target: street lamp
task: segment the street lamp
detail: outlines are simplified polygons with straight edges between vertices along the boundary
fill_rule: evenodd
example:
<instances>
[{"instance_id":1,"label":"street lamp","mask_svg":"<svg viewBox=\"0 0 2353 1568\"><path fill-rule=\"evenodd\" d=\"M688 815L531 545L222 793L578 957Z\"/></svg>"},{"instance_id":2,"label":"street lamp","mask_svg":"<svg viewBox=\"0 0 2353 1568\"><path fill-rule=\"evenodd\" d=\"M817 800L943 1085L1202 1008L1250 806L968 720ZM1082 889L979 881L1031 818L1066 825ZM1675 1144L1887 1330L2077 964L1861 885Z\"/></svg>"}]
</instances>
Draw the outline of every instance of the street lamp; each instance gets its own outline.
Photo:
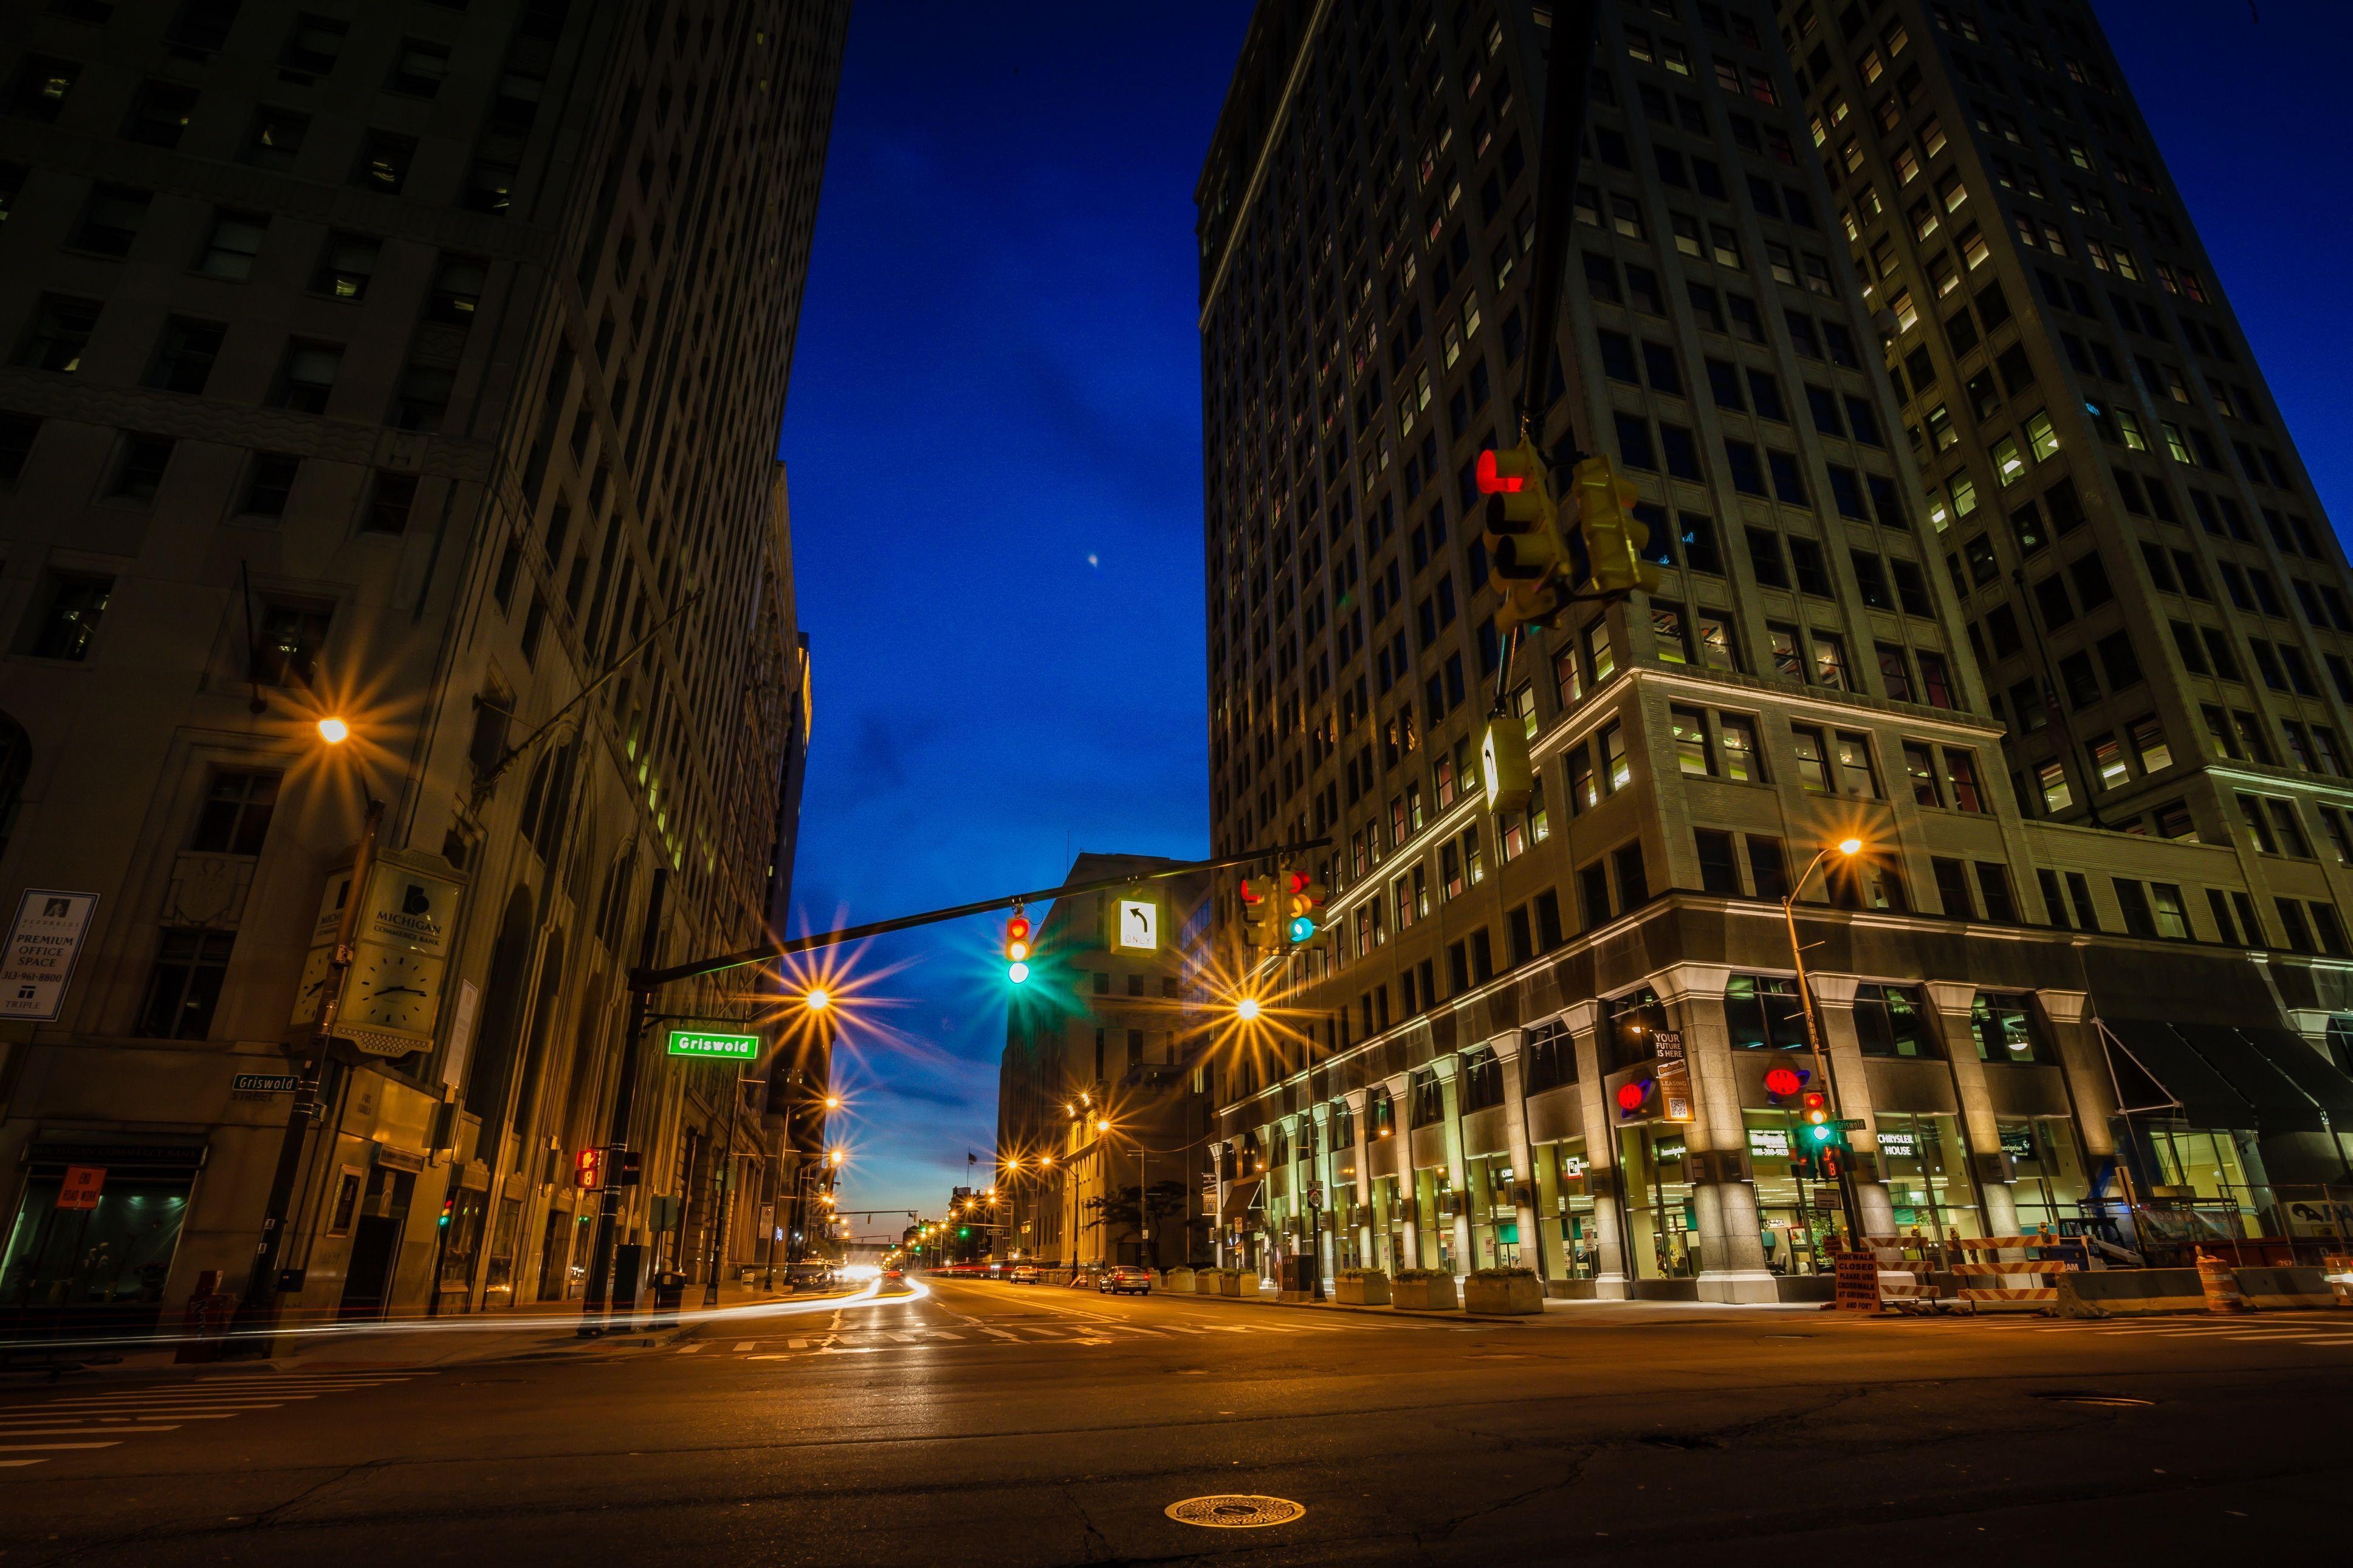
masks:
<instances>
[{"instance_id":1,"label":"street lamp","mask_svg":"<svg viewBox=\"0 0 2353 1568\"><path fill-rule=\"evenodd\" d=\"M328 716L319 719L316 728L321 738L330 744L340 745L349 738L350 730L346 721L339 717Z\"/></svg>"},{"instance_id":2,"label":"street lamp","mask_svg":"<svg viewBox=\"0 0 2353 1568\"><path fill-rule=\"evenodd\" d=\"M1254 1021L1260 1017L1261 1011L1261 1005L1256 997L1244 996L1235 1004L1236 1017L1244 1023Z\"/></svg>"},{"instance_id":3,"label":"street lamp","mask_svg":"<svg viewBox=\"0 0 2353 1568\"><path fill-rule=\"evenodd\" d=\"M1799 992L1816 1076L1828 1094L1833 1118L1843 1120L1836 1082L1827 1067L1814 1003L1805 968L1794 912L1795 902L1810 877L1834 850L1847 865L1864 848L1861 838L1849 837L1819 850L1782 900ZM1860 1249L1862 1235L1857 1216L1853 1175L1850 1163L1841 1160L1839 1182L1840 1202L1850 1246Z\"/></svg>"},{"instance_id":4,"label":"street lamp","mask_svg":"<svg viewBox=\"0 0 2353 1568\"><path fill-rule=\"evenodd\" d=\"M802 1000L805 1008L813 1013L822 1013L831 1005L830 994L823 988L811 988L804 994Z\"/></svg>"}]
</instances>

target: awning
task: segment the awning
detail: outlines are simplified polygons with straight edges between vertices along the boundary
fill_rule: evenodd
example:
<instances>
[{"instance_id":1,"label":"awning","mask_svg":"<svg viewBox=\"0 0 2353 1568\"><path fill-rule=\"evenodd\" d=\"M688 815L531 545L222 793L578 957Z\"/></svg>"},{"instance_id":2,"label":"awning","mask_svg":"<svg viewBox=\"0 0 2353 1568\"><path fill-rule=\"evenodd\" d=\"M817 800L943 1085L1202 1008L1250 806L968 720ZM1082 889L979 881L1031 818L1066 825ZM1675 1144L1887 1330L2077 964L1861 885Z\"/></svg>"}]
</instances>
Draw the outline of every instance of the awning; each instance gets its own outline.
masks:
<instances>
[{"instance_id":1,"label":"awning","mask_svg":"<svg viewBox=\"0 0 2353 1568\"><path fill-rule=\"evenodd\" d=\"M1240 1218L1250 1207L1262 1180L1262 1174L1239 1177L1226 1185L1220 1212L1222 1220L1229 1222Z\"/></svg>"},{"instance_id":2,"label":"awning","mask_svg":"<svg viewBox=\"0 0 2353 1568\"><path fill-rule=\"evenodd\" d=\"M2170 1026L2209 1066L2254 1108L2260 1131L2267 1134L2293 1131L2317 1132L2326 1128L2317 1103L2261 1050L2242 1029L2224 1026L2185 1022Z\"/></svg>"},{"instance_id":3,"label":"awning","mask_svg":"<svg viewBox=\"0 0 2353 1568\"><path fill-rule=\"evenodd\" d=\"M2263 1053L2268 1060L2327 1112L2330 1121L2337 1131L2353 1131L2353 1078L2316 1049L2301 1036L2282 1027L2242 1025L2237 1030Z\"/></svg>"},{"instance_id":4,"label":"awning","mask_svg":"<svg viewBox=\"0 0 2353 1568\"><path fill-rule=\"evenodd\" d=\"M2254 1106L2219 1074L2168 1025L2157 1021L2102 1016L2098 1020L2117 1083L2124 1110L2134 1112L2178 1107L2184 1119L2196 1127L2255 1131L2258 1126Z\"/></svg>"}]
</instances>

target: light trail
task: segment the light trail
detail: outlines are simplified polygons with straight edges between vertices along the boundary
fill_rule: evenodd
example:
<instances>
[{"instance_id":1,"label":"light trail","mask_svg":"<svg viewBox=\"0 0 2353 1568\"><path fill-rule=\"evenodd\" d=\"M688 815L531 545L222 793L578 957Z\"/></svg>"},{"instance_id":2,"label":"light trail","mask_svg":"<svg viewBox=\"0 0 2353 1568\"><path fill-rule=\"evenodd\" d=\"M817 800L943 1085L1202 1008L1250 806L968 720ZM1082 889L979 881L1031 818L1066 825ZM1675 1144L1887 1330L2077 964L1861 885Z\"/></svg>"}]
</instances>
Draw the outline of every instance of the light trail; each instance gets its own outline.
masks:
<instances>
[{"instance_id":1,"label":"light trail","mask_svg":"<svg viewBox=\"0 0 2353 1568\"><path fill-rule=\"evenodd\" d=\"M918 1280L902 1280L905 1290L885 1294L879 1279L849 1295L649 1313L641 1308L628 1317L605 1320L607 1336L649 1331L645 1318L657 1316L666 1326L682 1329L697 1325L750 1321L844 1310L904 1307L931 1296L930 1289ZM459 1334L524 1330L577 1330L585 1321L580 1312L523 1316L472 1316L293 1325L256 1331L259 1337L314 1340L385 1335ZM0 1352L71 1349L134 1349L234 1339L237 1333L233 1328L226 1334L159 1334L67 1339L0 1340Z\"/></svg>"}]
</instances>

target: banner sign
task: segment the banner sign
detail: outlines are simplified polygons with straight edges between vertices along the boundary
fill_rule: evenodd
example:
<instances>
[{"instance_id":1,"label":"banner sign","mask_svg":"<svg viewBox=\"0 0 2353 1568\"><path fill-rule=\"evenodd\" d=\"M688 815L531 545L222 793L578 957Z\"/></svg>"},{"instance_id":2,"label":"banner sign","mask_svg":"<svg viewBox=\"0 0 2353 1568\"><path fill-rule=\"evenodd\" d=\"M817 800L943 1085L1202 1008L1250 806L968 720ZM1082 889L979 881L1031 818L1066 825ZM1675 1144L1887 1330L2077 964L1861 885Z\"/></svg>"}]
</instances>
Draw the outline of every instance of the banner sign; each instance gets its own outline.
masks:
<instances>
[{"instance_id":1,"label":"banner sign","mask_svg":"<svg viewBox=\"0 0 2353 1568\"><path fill-rule=\"evenodd\" d=\"M1688 1067L1684 1055L1683 1037L1680 1031L1661 1030L1653 1032L1657 1085L1663 1121L1688 1124L1695 1120Z\"/></svg>"}]
</instances>

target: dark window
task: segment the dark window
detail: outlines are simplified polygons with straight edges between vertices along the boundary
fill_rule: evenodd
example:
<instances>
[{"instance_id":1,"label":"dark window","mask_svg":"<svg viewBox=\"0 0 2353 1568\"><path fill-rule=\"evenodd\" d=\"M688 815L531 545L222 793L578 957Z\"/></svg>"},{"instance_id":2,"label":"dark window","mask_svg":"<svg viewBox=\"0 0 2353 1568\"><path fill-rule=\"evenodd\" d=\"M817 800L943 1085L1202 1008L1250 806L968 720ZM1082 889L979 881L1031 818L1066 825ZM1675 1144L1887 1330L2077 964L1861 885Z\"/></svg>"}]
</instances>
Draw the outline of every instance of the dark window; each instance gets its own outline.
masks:
<instances>
[{"instance_id":1,"label":"dark window","mask_svg":"<svg viewBox=\"0 0 2353 1568\"><path fill-rule=\"evenodd\" d=\"M27 416L0 413L0 484L13 487L20 477L41 424L40 419Z\"/></svg>"},{"instance_id":2,"label":"dark window","mask_svg":"<svg viewBox=\"0 0 2353 1568\"><path fill-rule=\"evenodd\" d=\"M1803 1048L1809 1044L1806 1023L1794 981L1779 976L1733 974L1727 984L1725 1004L1729 1045L1735 1049Z\"/></svg>"},{"instance_id":3,"label":"dark window","mask_svg":"<svg viewBox=\"0 0 2353 1568\"><path fill-rule=\"evenodd\" d=\"M362 520L362 531L396 535L405 532L415 501L418 483L417 476L379 471L375 477L367 510Z\"/></svg>"},{"instance_id":4,"label":"dark window","mask_svg":"<svg viewBox=\"0 0 2353 1568\"><path fill-rule=\"evenodd\" d=\"M313 291L348 301L364 299L378 262L380 241L373 237L332 232L325 241L311 286Z\"/></svg>"},{"instance_id":5,"label":"dark window","mask_svg":"<svg viewBox=\"0 0 2353 1568\"><path fill-rule=\"evenodd\" d=\"M471 324L486 283L487 262L480 257L454 255L442 258L427 300L427 320L467 328Z\"/></svg>"},{"instance_id":6,"label":"dark window","mask_svg":"<svg viewBox=\"0 0 2353 1568\"><path fill-rule=\"evenodd\" d=\"M33 657L81 662L107 609L112 587L111 577L60 575L54 580L50 598L37 626L29 649Z\"/></svg>"},{"instance_id":7,"label":"dark window","mask_svg":"<svg viewBox=\"0 0 2353 1568\"><path fill-rule=\"evenodd\" d=\"M273 772L216 772L190 843L192 850L249 856L260 854L279 794L281 775Z\"/></svg>"},{"instance_id":8,"label":"dark window","mask_svg":"<svg viewBox=\"0 0 2353 1568\"><path fill-rule=\"evenodd\" d=\"M334 384L343 350L342 345L298 339L290 342L280 369L273 400L275 406L304 413L322 414Z\"/></svg>"},{"instance_id":9,"label":"dark window","mask_svg":"<svg viewBox=\"0 0 2353 1568\"><path fill-rule=\"evenodd\" d=\"M9 107L14 114L53 124L78 78L80 67L76 62L43 55L29 55L23 60L11 90Z\"/></svg>"},{"instance_id":10,"label":"dark window","mask_svg":"<svg viewBox=\"0 0 2353 1568\"><path fill-rule=\"evenodd\" d=\"M258 110L239 159L254 166L281 171L292 168L301 152L309 129L310 116L296 111L266 106Z\"/></svg>"},{"instance_id":11,"label":"dark window","mask_svg":"<svg viewBox=\"0 0 2353 1568\"><path fill-rule=\"evenodd\" d=\"M427 99L434 98L448 70L451 52L446 47L422 39L406 37L398 46L385 84L387 90Z\"/></svg>"},{"instance_id":12,"label":"dark window","mask_svg":"<svg viewBox=\"0 0 2353 1568\"><path fill-rule=\"evenodd\" d=\"M37 306L29 331L16 360L19 366L69 374L77 371L100 308L98 302L54 294L44 294Z\"/></svg>"},{"instance_id":13,"label":"dark window","mask_svg":"<svg viewBox=\"0 0 2353 1568\"><path fill-rule=\"evenodd\" d=\"M1980 1059L1988 1062L2040 1063L2051 1060L2050 1051L2033 1026L2026 996L1981 992L1976 996L1972 1009L1972 1026Z\"/></svg>"},{"instance_id":14,"label":"dark window","mask_svg":"<svg viewBox=\"0 0 2353 1568\"><path fill-rule=\"evenodd\" d=\"M1910 987L1866 984L1857 986L1852 1013L1862 1056L1935 1058L1941 1055L1930 1030L1926 1028L1917 990Z\"/></svg>"},{"instance_id":15,"label":"dark window","mask_svg":"<svg viewBox=\"0 0 2353 1568\"><path fill-rule=\"evenodd\" d=\"M1704 892L1724 896L1737 897L1742 891L1731 834L1707 829L1697 829L1694 834Z\"/></svg>"},{"instance_id":16,"label":"dark window","mask_svg":"<svg viewBox=\"0 0 2353 1568\"><path fill-rule=\"evenodd\" d=\"M255 454L248 474L248 483L241 509L244 514L283 518L301 459L291 455L264 452Z\"/></svg>"},{"instance_id":17,"label":"dark window","mask_svg":"<svg viewBox=\"0 0 2353 1568\"><path fill-rule=\"evenodd\" d=\"M149 387L198 395L204 391L225 336L225 328L219 324L174 317L167 321L146 380Z\"/></svg>"},{"instance_id":18,"label":"dark window","mask_svg":"<svg viewBox=\"0 0 2353 1568\"><path fill-rule=\"evenodd\" d=\"M198 95L193 87L152 79L143 83L135 100L123 133L128 140L169 149L176 146L185 128Z\"/></svg>"},{"instance_id":19,"label":"dark window","mask_svg":"<svg viewBox=\"0 0 2353 1568\"><path fill-rule=\"evenodd\" d=\"M109 495L136 500L152 500L157 492L169 464L174 444L174 438L151 435L136 434L126 436Z\"/></svg>"},{"instance_id":20,"label":"dark window","mask_svg":"<svg viewBox=\"0 0 2353 1568\"><path fill-rule=\"evenodd\" d=\"M1778 900L1788 898L1789 891L1786 860L1782 843L1779 839L1752 835L1745 837L1753 888L1757 898Z\"/></svg>"},{"instance_id":21,"label":"dark window","mask_svg":"<svg viewBox=\"0 0 2353 1568\"><path fill-rule=\"evenodd\" d=\"M405 187L417 147L416 140L380 131L368 132L353 174L351 184L379 194L396 195Z\"/></svg>"},{"instance_id":22,"label":"dark window","mask_svg":"<svg viewBox=\"0 0 2353 1568\"><path fill-rule=\"evenodd\" d=\"M312 685L316 679L319 659L328 634L331 616L328 611L290 604L264 605L251 658L249 678L256 683L273 686Z\"/></svg>"},{"instance_id":23,"label":"dark window","mask_svg":"<svg viewBox=\"0 0 2353 1568\"><path fill-rule=\"evenodd\" d=\"M165 930L152 972L135 1033L145 1037L198 1039L207 1037L234 942L235 932L190 930Z\"/></svg>"}]
</instances>

